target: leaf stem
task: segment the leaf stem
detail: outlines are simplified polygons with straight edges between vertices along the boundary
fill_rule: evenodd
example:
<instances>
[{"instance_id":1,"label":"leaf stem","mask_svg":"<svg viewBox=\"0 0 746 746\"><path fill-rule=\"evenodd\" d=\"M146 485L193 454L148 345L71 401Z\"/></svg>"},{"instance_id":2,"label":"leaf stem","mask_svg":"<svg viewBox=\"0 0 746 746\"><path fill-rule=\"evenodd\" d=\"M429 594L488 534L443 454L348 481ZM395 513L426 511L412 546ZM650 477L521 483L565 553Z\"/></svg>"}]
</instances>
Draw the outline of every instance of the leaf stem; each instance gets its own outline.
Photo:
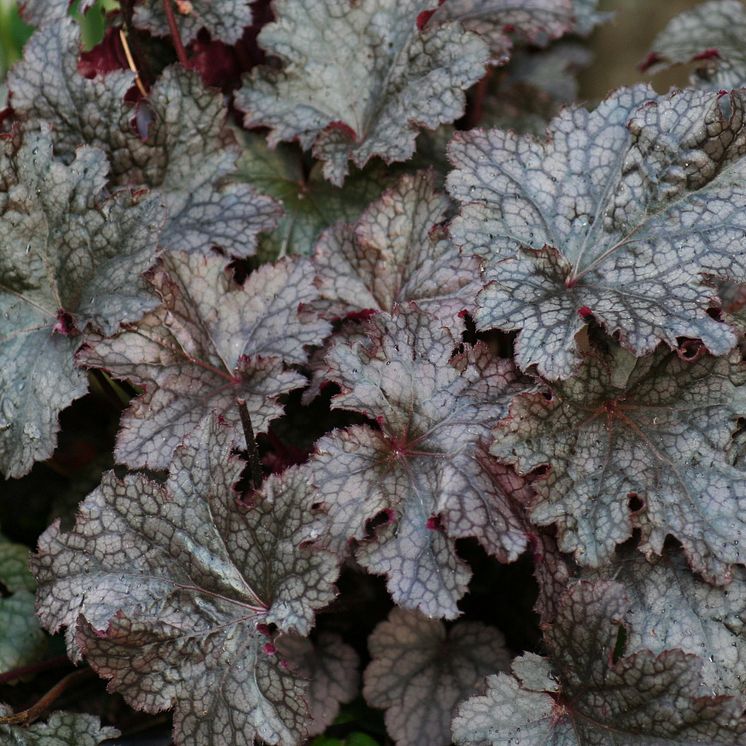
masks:
<instances>
[{"instance_id":1,"label":"leaf stem","mask_svg":"<svg viewBox=\"0 0 746 746\"><path fill-rule=\"evenodd\" d=\"M489 89L489 84L494 71L494 67L489 67L482 78L478 82L475 88L469 109L466 115L466 128L471 129L478 126L482 119L484 108L484 101Z\"/></svg>"},{"instance_id":2,"label":"leaf stem","mask_svg":"<svg viewBox=\"0 0 746 746\"><path fill-rule=\"evenodd\" d=\"M120 41L122 45L128 65L135 78L135 84L143 97L148 97L148 92L141 79L139 72L129 45L127 35L124 29L119 30Z\"/></svg>"},{"instance_id":3,"label":"leaf stem","mask_svg":"<svg viewBox=\"0 0 746 746\"><path fill-rule=\"evenodd\" d=\"M250 416L245 400L241 399L237 399L238 408L247 446L247 451L252 481L254 489L258 489L262 481L262 471L257 448L256 441Z\"/></svg>"},{"instance_id":4,"label":"leaf stem","mask_svg":"<svg viewBox=\"0 0 746 746\"><path fill-rule=\"evenodd\" d=\"M0 674L0 685L4 685L25 677L38 673L63 667L67 665L72 665L67 656L61 655L1 673Z\"/></svg>"},{"instance_id":5,"label":"leaf stem","mask_svg":"<svg viewBox=\"0 0 746 746\"><path fill-rule=\"evenodd\" d=\"M67 675L40 698L36 703L26 710L0 718L0 724L10 724L27 725L33 722L45 713L50 706L68 689L79 681L89 678L95 677L95 672L89 668L75 671Z\"/></svg>"},{"instance_id":6,"label":"leaf stem","mask_svg":"<svg viewBox=\"0 0 746 746\"><path fill-rule=\"evenodd\" d=\"M180 64L185 68L189 67L189 62L185 48L182 41L171 2L171 0L163 0L164 8L173 44Z\"/></svg>"},{"instance_id":7,"label":"leaf stem","mask_svg":"<svg viewBox=\"0 0 746 746\"><path fill-rule=\"evenodd\" d=\"M106 400L113 407L116 412L121 412L121 410L129 404L130 398L121 388L115 385L113 381L105 372L100 369L89 369L89 375L95 382L95 386Z\"/></svg>"}]
</instances>

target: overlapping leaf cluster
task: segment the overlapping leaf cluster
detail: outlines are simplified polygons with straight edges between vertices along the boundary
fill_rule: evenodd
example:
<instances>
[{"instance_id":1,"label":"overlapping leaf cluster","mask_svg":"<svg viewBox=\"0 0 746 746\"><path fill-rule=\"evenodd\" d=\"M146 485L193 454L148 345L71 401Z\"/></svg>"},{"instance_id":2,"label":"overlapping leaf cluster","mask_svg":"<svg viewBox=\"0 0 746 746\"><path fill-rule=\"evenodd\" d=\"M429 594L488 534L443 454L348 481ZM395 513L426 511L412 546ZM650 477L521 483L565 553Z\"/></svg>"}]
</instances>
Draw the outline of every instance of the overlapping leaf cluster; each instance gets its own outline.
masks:
<instances>
[{"instance_id":1,"label":"overlapping leaf cluster","mask_svg":"<svg viewBox=\"0 0 746 746\"><path fill-rule=\"evenodd\" d=\"M235 59L257 30L251 6L238 0L124 2L108 19L131 70L103 43L81 67L80 33L64 2L25 2L23 12L38 28L11 74L0 165L0 468L7 478L20 478L55 452L60 414L95 381L121 380L132 395L119 423L113 455L117 465L83 501L71 526L57 519L43 534L33 560L39 620L52 634L64 629L69 659L84 661L137 711L173 711L173 739L179 745L214 746L256 742L292 746L326 730L343 704L359 696L385 712L386 729L398 744L746 744L746 476L743 467L746 378L738 300L746 283L746 100L741 39L746 11L738 0L711 0L665 29L648 64L705 61L694 87L660 96L643 84L616 91L594 109L559 106L575 89L570 72L587 54L564 36L582 36L604 19L593 0L275 0L253 50L265 60L220 92L203 83L197 49ZM462 619L473 574L468 541L499 564L532 555L544 646L514 658L501 631L483 619ZM340 569L383 576L394 605L360 650L318 620L336 613ZM20 666L45 645L38 626L26 635L33 580L18 569L18 546L0 542L1 611L14 642L0 647L4 667ZM261 476L256 435L270 451L294 411L328 396L346 427L325 426L288 469L280 452L264 460L282 473ZM90 716L60 712L26 730L0 715L0 732L18 743L95 743L114 734ZM549 68L563 93L548 90L542 72ZM371 657L360 685L359 652Z\"/></svg>"}]
</instances>

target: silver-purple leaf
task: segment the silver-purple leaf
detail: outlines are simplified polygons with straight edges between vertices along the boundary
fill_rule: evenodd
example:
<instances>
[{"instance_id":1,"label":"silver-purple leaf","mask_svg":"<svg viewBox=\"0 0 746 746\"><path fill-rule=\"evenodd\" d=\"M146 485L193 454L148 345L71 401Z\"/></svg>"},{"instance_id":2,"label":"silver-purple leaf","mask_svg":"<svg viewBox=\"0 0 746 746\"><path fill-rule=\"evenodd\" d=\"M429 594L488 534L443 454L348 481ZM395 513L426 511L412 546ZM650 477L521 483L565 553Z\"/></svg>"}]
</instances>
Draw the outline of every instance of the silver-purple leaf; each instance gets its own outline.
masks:
<instances>
[{"instance_id":1,"label":"silver-purple leaf","mask_svg":"<svg viewBox=\"0 0 746 746\"><path fill-rule=\"evenodd\" d=\"M623 585L607 582L589 583L581 580L566 593L557 618L544 634L549 657L543 665L534 657L514 663L515 678L504 674L488 678L487 694L471 698L461 706L453 722L453 737L458 746L647 746L708 744L726 746L744 741L746 726L741 698L713 695L702 685L701 659L671 648L657 655L645 649L631 648L625 634L629 625L624 618L628 604ZM537 692L537 684L544 680L547 689Z\"/></svg>"},{"instance_id":2,"label":"silver-purple leaf","mask_svg":"<svg viewBox=\"0 0 746 746\"><path fill-rule=\"evenodd\" d=\"M388 575L388 588L397 604L439 617L452 618L459 614L456 603L465 591L471 572L455 552L454 539L474 535L502 561L512 561L524 550L526 541L522 518L512 502L503 473L481 446L497 418L507 410L508 400L525 387L509 360L494 359L482 343L453 357L457 342L440 321L412 307L373 317L363 333L334 344L327 355L328 378L340 384L343 392L331 401L334 407L356 411L377 420L380 430L360 425L322 437L310 465L313 480L331 516L325 543L341 554L351 538L362 540L354 556L371 572ZM367 539L366 522L383 513L387 520Z\"/></svg>"},{"instance_id":3,"label":"silver-purple leaf","mask_svg":"<svg viewBox=\"0 0 746 746\"><path fill-rule=\"evenodd\" d=\"M310 261L285 259L258 269L241 285L236 282L222 257L173 252L148 276L162 304L138 322L111 338L91 337L88 345L79 352L78 362L87 367L100 367L145 388L145 392L134 400L123 416L114 453L119 462L156 469L168 468L175 448L203 417L218 412L231 427L232 441L240 447L244 442L236 399L245 400L255 433L266 431L270 421L283 413L276 397L306 383L302 374L284 367L306 363L306 346L319 344L329 333L330 325L302 307L318 299Z\"/></svg>"},{"instance_id":4,"label":"silver-purple leaf","mask_svg":"<svg viewBox=\"0 0 746 746\"><path fill-rule=\"evenodd\" d=\"M746 280L746 158L745 97L740 91L725 95L689 90L657 98L644 86L616 91L591 114L583 109L567 109L552 121L544 141L497 130L458 133L450 144L450 157L456 168L447 179L450 193L463 204L451 232L462 249L488 259L487 279L492 280L478 298L477 327L520 331L515 356L521 369L535 364L542 375L552 379L569 377L580 362L575 337L592 315L609 333L618 332L624 345L638 356L652 351L661 340L675 347L679 337L701 338L714 354L724 354L736 344L736 336L728 326L710 317L706 311L716 295L711 283Z\"/></svg>"},{"instance_id":5,"label":"silver-purple leaf","mask_svg":"<svg viewBox=\"0 0 746 746\"><path fill-rule=\"evenodd\" d=\"M328 315L339 316L362 310L380 310L391 312L395 306L413 302L433 316L452 318L463 309L473 310L477 293L481 287L481 267L479 259L460 254L448 237L444 225L450 206L448 198L437 190L435 172L422 171L415 174L407 174L368 207L354 224L340 223L324 232L316 246L314 259L322 301L320 305Z\"/></svg>"},{"instance_id":6,"label":"silver-purple leaf","mask_svg":"<svg viewBox=\"0 0 746 746\"><path fill-rule=\"evenodd\" d=\"M296 138L305 149L313 147L313 155L324 162L324 176L333 183L341 186L348 172L348 160L361 168L375 155L388 162L408 160L414 152L416 134L421 127L432 129L455 120L464 112L465 90L483 76L489 55L485 43L456 23L418 29L421 16L437 6L437 0L278 0L274 5L276 20L263 28L258 39L260 46L284 63L282 70L266 67L256 70L236 96L237 105L245 113L245 126L270 126L269 145Z\"/></svg>"},{"instance_id":7,"label":"silver-purple leaf","mask_svg":"<svg viewBox=\"0 0 746 746\"><path fill-rule=\"evenodd\" d=\"M90 328L112 334L122 322L134 321L156 304L140 275L155 261L157 238L163 212L153 196L137 199L127 192L108 195L105 189L108 165L102 151L84 146L68 166L54 158L49 130L45 127L5 138L0 153L0 212L3 228L0 238L0 454L0 471L10 478L27 474L35 460L48 458L55 449L59 412L87 391L86 375L74 367L73 354Z\"/></svg>"},{"instance_id":8,"label":"silver-purple leaf","mask_svg":"<svg viewBox=\"0 0 746 746\"><path fill-rule=\"evenodd\" d=\"M674 17L662 32L653 40L652 49L644 67L653 72L675 64L697 63L697 74L692 81L697 86L717 90L743 87L746 83L746 8L740 0L710 0Z\"/></svg>"},{"instance_id":9,"label":"silver-purple leaf","mask_svg":"<svg viewBox=\"0 0 746 746\"><path fill-rule=\"evenodd\" d=\"M537 496L531 511L532 520L540 525L557 524L560 549L573 553L579 563L597 567L609 561L616 545L628 539L635 528L641 530L641 549L649 556L660 554L667 535L674 535L683 545L693 568L720 583L728 581L733 563L742 563L746 556L740 542L746 534L746 477L728 462L727 449L746 408L746 371L737 353L725 358L703 357L690 363L662 348L653 355L638 360L618 349L614 355L589 357L574 379L550 385L551 398L542 393L528 393L513 400L509 416L498 426L491 452L524 474L544 464L551 468L545 479L533 483ZM641 501L642 507L629 509L631 495Z\"/></svg>"},{"instance_id":10,"label":"silver-purple leaf","mask_svg":"<svg viewBox=\"0 0 746 746\"><path fill-rule=\"evenodd\" d=\"M308 736L319 735L336 719L341 704L350 702L358 694L360 686L359 657L353 648L345 643L338 634L330 633L320 633L315 641L295 635L283 635L277 638L276 644L279 654L287 661L291 668L309 680L308 697L311 719L308 729Z\"/></svg>"},{"instance_id":11,"label":"silver-purple leaf","mask_svg":"<svg viewBox=\"0 0 746 746\"><path fill-rule=\"evenodd\" d=\"M303 471L293 468L267 480L248 504L241 504L233 488L245 464L232 454L230 431L214 418L204 421L175 452L169 479L164 485L137 473L119 479L109 471L99 487L82 503L74 528L63 533L58 520L42 535L32 566L38 582L38 611L43 624L52 631L67 626L69 653L75 657L82 653L99 674L111 680L109 690L120 692L133 707L152 712L174 707L174 738L180 744L206 746L262 740L272 744L300 744L308 721L304 681L283 666L260 624L275 624L281 629L307 635L313 623L314 610L332 601L338 562L331 554L306 546L319 535L324 517L311 508L316 499Z\"/></svg>"},{"instance_id":12,"label":"silver-purple leaf","mask_svg":"<svg viewBox=\"0 0 746 746\"><path fill-rule=\"evenodd\" d=\"M71 18L41 29L27 42L23 58L8 75L15 113L26 120L45 120L52 124L56 153L70 160L80 144L96 145L106 152L112 165L110 178L115 185L145 185L160 194L167 211L167 220L160 237L161 245L169 249L207 253L215 245L238 257L254 254L259 233L274 228L281 211L276 202L233 178L239 153L226 122L226 110L221 93L205 89L197 74L176 66L166 68L149 93L146 103L142 100L134 109L123 97L134 82L131 72L115 71L89 80L77 70L81 31Z\"/></svg>"},{"instance_id":13,"label":"silver-purple leaf","mask_svg":"<svg viewBox=\"0 0 746 746\"><path fill-rule=\"evenodd\" d=\"M406 746L448 746L451 742L450 722L456 707L473 693L486 675L507 669L510 659L501 631L478 622L459 622L447 630L441 621L428 618L419 613L395 608L384 622L380 623L369 638L368 645L372 660L366 669L364 677L364 695L369 705L385 710L386 731L399 744Z\"/></svg>"},{"instance_id":14,"label":"silver-purple leaf","mask_svg":"<svg viewBox=\"0 0 746 746\"><path fill-rule=\"evenodd\" d=\"M472 697L459 707L452 724L454 742L460 746L570 746L578 743L566 721L554 717L557 710L553 698L546 692L556 690L549 662L545 659L534 660L533 653L514 659L512 664L514 675L498 674L487 677L487 689L484 695ZM545 685L551 689L537 691L533 686L527 686L518 675L518 670L529 665L534 669L530 680L544 678Z\"/></svg>"},{"instance_id":15,"label":"silver-purple leaf","mask_svg":"<svg viewBox=\"0 0 746 746\"><path fill-rule=\"evenodd\" d=\"M11 746L97 746L107 740L117 738L121 733L115 728L101 726L99 718L88 714L54 711L47 718L45 722L38 722L25 726L0 724L0 736L2 743ZM12 710L6 705L0 703L0 718L12 715Z\"/></svg>"},{"instance_id":16,"label":"silver-purple leaf","mask_svg":"<svg viewBox=\"0 0 746 746\"><path fill-rule=\"evenodd\" d=\"M239 41L245 28L252 24L252 12L249 6L250 0L192 0L185 2L174 0L172 4L181 39L184 44L189 44L196 38L200 30L205 29L211 37L230 45ZM133 22L136 27L144 29L157 36L169 36L170 32L162 0L142 0L134 7Z\"/></svg>"},{"instance_id":17,"label":"silver-purple leaf","mask_svg":"<svg viewBox=\"0 0 746 746\"><path fill-rule=\"evenodd\" d=\"M679 649L699 657L702 661L701 680L704 688L719 695L738 695L746 690L746 571L741 567L734 567L732 581L725 587L712 586L690 570L682 550L667 549L661 558L648 562L640 553L624 549L619 551L612 564L597 571L584 571L582 577L590 579L613 579L624 586L629 602L627 617L629 622L628 645L634 649L647 649L657 654L667 649Z\"/></svg>"},{"instance_id":18,"label":"silver-purple leaf","mask_svg":"<svg viewBox=\"0 0 746 746\"><path fill-rule=\"evenodd\" d=\"M434 24L450 20L459 21L468 30L477 33L487 41L494 59L500 65L508 61L513 44L513 38L527 44L543 46L571 31L574 24L574 10L572 0L523 0L519 2L512 0L449 0L437 10L430 22Z\"/></svg>"}]
</instances>

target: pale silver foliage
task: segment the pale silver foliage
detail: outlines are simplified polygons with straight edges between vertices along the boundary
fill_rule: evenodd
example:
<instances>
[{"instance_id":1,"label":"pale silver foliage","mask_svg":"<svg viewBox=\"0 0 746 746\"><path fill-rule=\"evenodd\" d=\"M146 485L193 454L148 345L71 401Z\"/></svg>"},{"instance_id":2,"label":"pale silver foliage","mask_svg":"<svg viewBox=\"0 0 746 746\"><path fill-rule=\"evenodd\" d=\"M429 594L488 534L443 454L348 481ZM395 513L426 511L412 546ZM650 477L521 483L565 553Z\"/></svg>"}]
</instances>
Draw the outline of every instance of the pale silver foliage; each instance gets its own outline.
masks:
<instances>
[{"instance_id":1,"label":"pale silver foliage","mask_svg":"<svg viewBox=\"0 0 746 746\"><path fill-rule=\"evenodd\" d=\"M592 314L608 332L619 332L624 345L639 355L651 352L661 339L676 347L679 337L701 338L714 354L724 354L736 344L735 332L707 315L715 294L708 279L746 281L746 135L743 92L721 95L688 90L657 99L649 88L639 87L617 91L592 112L569 108L552 121L544 140L497 130L456 133L448 152L456 168L448 177L449 191L463 205L451 232L462 249L485 257L491 281L479 297L476 318L479 328L519 329L515 358L522 369L535 364L542 375L552 379L570 377L579 363L575 337Z\"/></svg>"},{"instance_id":2,"label":"pale silver foliage","mask_svg":"<svg viewBox=\"0 0 746 746\"><path fill-rule=\"evenodd\" d=\"M645 746L712 744L726 746L741 743L746 735L746 724L741 717L743 699L717 696L705 688L701 675L702 660L674 648L657 654L633 646L620 631L628 626L625 616L628 604L623 585L610 582L589 583L582 580L570 589L561 602L556 620L546 629L545 636L549 657L544 663L534 655L514 661L514 677L503 674L490 677L486 694L474 697L461 706L453 722L453 737L458 746Z\"/></svg>"},{"instance_id":3,"label":"pale silver foliage","mask_svg":"<svg viewBox=\"0 0 746 746\"><path fill-rule=\"evenodd\" d=\"M380 310L391 312L395 306L415 301L421 309L446 320L453 319L460 310L474 308L476 295L480 287L480 262L476 257L463 255L454 247L443 226L449 210L449 199L437 190L435 173L431 170L406 175L369 206L355 224L339 223L323 233L316 246L314 259L322 301L319 305L327 315L338 316L361 310Z\"/></svg>"},{"instance_id":4,"label":"pale silver foliage","mask_svg":"<svg viewBox=\"0 0 746 746\"><path fill-rule=\"evenodd\" d=\"M252 15L248 0L171 0L181 39L184 44L188 44L194 40L201 29L206 29L212 38L232 45L240 40L245 27L252 23ZM162 0L141 0L134 8L133 21L136 26L159 36L169 36L170 32L165 13Z\"/></svg>"},{"instance_id":5,"label":"pale silver foliage","mask_svg":"<svg viewBox=\"0 0 746 746\"><path fill-rule=\"evenodd\" d=\"M278 0L274 5L276 20L261 31L258 44L285 63L282 70L266 67L254 72L236 96L237 107L246 112L245 126L270 126L269 144L296 139L324 163L324 177L340 186L348 173L348 160L361 168L375 155L388 162L406 160L414 154L416 134L421 127L432 129L456 119L464 112L465 90L483 76L490 53L482 40L455 23L418 29L419 16L437 7L437 0Z\"/></svg>"},{"instance_id":6,"label":"pale silver foliage","mask_svg":"<svg viewBox=\"0 0 746 746\"><path fill-rule=\"evenodd\" d=\"M39 30L25 46L24 57L8 75L15 113L28 120L43 120L52 123L56 153L70 160L81 143L102 148L111 162L110 180L118 185L147 186L156 192L166 205L167 219L159 239L164 248L205 253L217 246L236 256L250 256L255 250L258 234L274 227L281 211L276 202L233 178L239 153L227 124L222 94L205 88L196 73L174 66L165 69L146 98L134 108L123 98L135 81L131 72L115 71L89 80L77 70L81 30L71 18Z\"/></svg>"},{"instance_id":7,"label":"pale silver foliage","mask_svg":"<svg viewBox=\"0 0 746 746\"><path fill-rule=\"evenodd\" d=\"M0 724L0 738L3 744L9 746L96 746L109 739L117 738L121 733L113 727L102 727L99 718L91 715L61 711L55 711L50 714L44 722L36 722L26 727ZM0 703L0 717L11 715L13 711L6 705Z\"/></svg>"},{"instance_id":8,"label":"pale silver foliage","mask_svg":"<svg viewBox=\"0 0 746 746\"><path fill-rule=\"evenodd\" d=\"M343 554L350 539L364 539L356 549L356 559L370 571L388 575L388 588L397 604L437 617L454 618L459 612L456 602L465 592L471 571L455 552L455 538L475 535L487 550L506 562L517 558L526 545L524 522L511 499L509 475L488 455L482 445L513 394L525 389L510 360L494 359L484 345L469 347L454 357L453 352L458 343L440 321L412 306L373 317L362 334L335 342L326 356L327 378L339 383L343 392L332 400L334 407L360 412L378 420L380 431L362 425L335 432L319 440L310 467L313 480L329 509L330 521L325 544ZM388 520L366 539L366 522L385 511Z\"/></svg>"},{"instance_id":9,"label":"pale silver foliage","mask_svg":"<svg viewBox=\"0 0 746 746\"><path fill-rule=\"evenodd\" d=\"M20 11L23 18L29 23L35 26L40 26L60 20L68 15L71 0L21 0L20 5ZM78 5L80 11L84 12L90 8L95 2L95 0L81 0Z\"/></svg>"},{"instance_id":10,"label":"pale silver foliage","mask_svg":"<svg viewBox=\"0 0 746 746\"><path fill-rule=\"evenodd\" d=\"M680 550L667 550L660 559L653 562L646 561L641 554L622 550L610 565L597 571L583 572L583 578L613 578L624 586L629 602L627 617L629 624L627 643L631 649L647 649L657 654L667 649L678 649L701 658L701 680L704 688L719 695L738 695L746 691L746 573L742 567L734 568L732 581L725 587L712 586L688 568L686 558Z\"/></svg>"},{"instance_id":11,"label":"pale silver foliage","mask_svg":"<svg viewBox=\"0 0 746 746\"><path fill-rule=\"evenodd\" d=\"M552 385L549 400L541 393L530 393L514 398L509 415L496 430L492 453L525 473L545 463L551 467L547 476L533 485L537 495L530 516L540 525L557 523L560 548L573 553L579 562L597 567L609 561L616 545L628 539L635 528L641 529L641 549L649 556L660 554L669 533L682 542L693 568L722 583L731 577L731 564L744 562L742 541L746 535L746 480L727 460L726 450L746 409L745 373L737 353L725 358L704 357L694 362L682 361L676 354L661 349L656 354L637 360L618 349L615 355L589 357L574 379ZM628 506L630 494L642 500L642 508L632 512Z\"/></svg>"},{"instance_id":12,"label":"pale silver foliage","mask_svg":"<svg viewBox=\"0 0 746 746\"><path fill-rule=\"evenodd\" d=\"M592 13L587 6L596 4L574 0L479 0L448 0L436 12L430 22L437 23L452 20L460 21L465 28L482 36L488 41L493 57L498 64L506 63L509 58L514 38L521 42L538 46L545 46L553 40L573 31L585 32L593 26ZM575 20L579 5L583 5L580 27Z\"/></svg>"}]
</instances>

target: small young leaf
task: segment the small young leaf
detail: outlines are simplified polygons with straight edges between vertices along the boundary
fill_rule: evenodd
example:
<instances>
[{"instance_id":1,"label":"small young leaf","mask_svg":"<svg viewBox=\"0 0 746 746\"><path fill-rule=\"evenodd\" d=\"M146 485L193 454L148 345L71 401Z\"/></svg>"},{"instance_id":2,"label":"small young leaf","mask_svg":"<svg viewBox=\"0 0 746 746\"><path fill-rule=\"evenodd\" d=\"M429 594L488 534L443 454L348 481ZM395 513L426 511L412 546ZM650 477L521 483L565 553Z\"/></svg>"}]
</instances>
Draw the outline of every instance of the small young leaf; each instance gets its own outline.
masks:
<instances>
[{"instance_id":1,"label":"small young leaf","mask_svg":"<svg viewBox=\"0 0 746 746\"><path fill-rule=\"evenodd\" d=\"M449 192L464 205L451 230L458 245L489 260L488 278L493 280L478 297L477 323L479 328L520 329L515 358L522 369L536 363L540 374L553 379L570 377L579 362L575 338L591 315L610 333L619 331L624 345L639 355L651 352L661 339L676 347L678 337L701 338L714 354L724 354L737 342L734 332L706 314L715 292L704 280L746 281L746 158L746 132L743 115L746 98L740 91L724 96L689 90L656 99L648 88L639 87L617 91L591 114L582 109L566 110L552 121L544 142L498 130L457 133L450 147L450 158L457 168L448 178Z\"/></svg>"},{"instance_id":2,"label":"small young leaf","mask_svg":"<svg viewBox=\"0 0 746 746\"><path fill-rule=\"evenodd\" d=\"M692 82L696 85L716 90L743 87L746 83L746 8L740 0L710 0L675 17L655 39L651 52L644 67L652 72L674 64L698 62L697 75Z\"/></svg>"},{"instance_id":3,"label":"small young leaf","mask_svg":"<svg viewBox=\"0 0 746 746\"><path fill-rule=\"evenodd\" d=\"M174 12L182 41L186 45L195 40L200 29L206 29L212 38L234 45L241 38L244 28L252 24L252 14L248 0L192 0L187 3L173 2ZM157 36L169 36L170 32L163 6L163 0L141 0L134 8L133 22L139 28L144 29ZM180 6L186 7L182 12Z\"/></svg>"},{"instance_id":4,"label":"small young leaf","mask_svg":"<svg viewBox=\"0 0 746 746\"><path fill-rule=\"evenodd\" d=\"M145 387L145 393L136 398L123 417L114 453L119 461L130 465L161 469L168 467L175 448L206 414L219 413L231 427L233 444L245 446L236 399L245 399L255 433L265 432L270 421L283 412L277 396L305 384L305 378L297 372L284 369L284 363L302 365L306 360L305 346L321 343L332 327L301 307L318 299L310 261L284 259L273 265L265 265L250 275L241 287L232 277L222 257L173 252L149 276L150 283L163 302L157 309L111 339L91 336L89 345L80 350L78 361L84 366L105 368L114 375Z\"/></svg>"},{"instance_id":5,"label":"small young leaf","mask_svg":"<svg viewBox=\"0 0 746 746\"><path fill-rule=\"evenodd\" d=\"M648 555L659 554L668 533L680 540L694 569L719 582L728 582L731 564L744 562L744 549L738 542L746 536L746 478L728 463L726 452L739 418L746 413L746 382L740 357L734 353L730 358L703 357L694 363L681 360L678 355L662 349L639 361L625 354L589 357L575 379L551 385L551 398L542 393L530 393L514 398L509 415L497 428L491 452L524 474L545 463L551 467L547 477L533 484L537 497L530 516L538 525L558 524L560 549L574 553L579 563L597 566L609 561L616 545L628 539L636 527L642 531L641 549ZM630 494L638 497L644 507L632 512L629 507Z\"/></svg>"},{"instance_id":6,"label":"small young leaf","mask_svg":"<svg viewBox=\"0 0 746 746\"><path fill-rule=\"evenodd\" d=\"M281 212L276 202L255 192L248 184L238 183L232 178L238 156L231 131L226 125L226 111L221 93L205 89L196 74L177 67L166 68L146 99L133 108L122 99L133 83L132 73L119 71L89 79L78 73L79 27L71 18L38 31L25 47L24 58L9 75L14 111L25 119L41 119L52 123L56 153L70 160L77 146L84 143L102 148L112 163L111 179L116 185L145 185L157 192L165 203L168 218L159 240L168 249L207 252L215 245L236 256L253 255L259 233L273 228ZM138 118L147 122L146 131L138 132L132 121Z\"/></svg>"},{"instance_id":7,"label":"small young leaf","mask_svg":"<svg viewBox=\"0 0 746 746\"><path fill-rule=\"evenodd\" d=\"M335 344L327 355L328 377L340 384L343 392L332 400L334 407L353 410L377 419L381 430L359 425L321 438L310 466L313 480L330 512L329 532L324 541L341 554L349 538L365 539L367 521L385 513L387 522L357 548L356 559L370 571L388 575L388 588L397 604L435 616L454 618L459 612L456 603L465 591L471 573L455 552L454 539L474 535L502 561L514 560L525 548L524 527L492 459L480 447L501 412L505 412L511 395L525 388L510 361L493 359L481 343L450 359L457 343L439 321L413 307L372 317L364 334Z\"/></svg>"},{"instance_id":8,"label":"small young leaf","mask_svg":"<svg viewBox=\"0 0 746 746\"><path fill-rule=\"evenodd\" d=\"M243 150L237 165L237 176L283 204L284 212L275 229L260 238L258 253L264 260L274 260L287 254L310 255L321 231L338 221L353 222L370 202L377 198L391 178L380 164L371 164L363 171L355 171L346 181L343 188L333 186L323 178L321 164L315 163L309 173L305 173L303 154L297 144L280 144L273 149L268 146L264 136L251 132L240 131L238 135Z\"/></svg>"},{"instance_id":9,"label":"small young leaf","mask_svg":"<svg viewBox=\"0 0 746 746\"><path fill-rule=\"evenodd\" d=\"M314 258L322 301L321 306L330 316L343 316L348 313L368 309L390 311L411 301L434 316L451 318L463 309L473 309L477 292L481 288L480 263L476 257L462 256L449 240L444 225L449 207L449 199L436 190L436 176L432 170L404 176L367 209L354 225L340 223L324 232L316 247Z\"/></svg>"},{"instance_id":10,"label":"small young leaf","mask_svg":"<svg viewBox=\"0 0 746 746\"><path fill-rule=\"evenodd\" d=\"M116 738L121 734L113 727L102 727L99 718L91 715L59 711L51 713L45 722L37 722L25 727L13 725L0 725L0 740L9 746L98 746L106 740ZM13 711L4 704L0 704L0 717L11 715Z\"/></svg>"},{"instance_id":11,"label":"small young leaf","mask_svg":"<svg viewBox=\"0 0 746 746\"><path fill-rule=\"evenodd\" d=\"M245 126L270 126L270 145L297 138L305 149L313 147L314 156L324 161L324 176L335 185L343 184L350 159L361 169L373 156L381 156L387 163L409 159L414 154L416 133L421 126L431 129L460 117L464 107L464 90L483 76L489 53L484 42L455 23L419 30L417 19L437 6L437 0L325 0L278 0L274 5L276 21L264 27L259 36L260 46L286 63L282 70L266 67L255 71L236 97L237 106L246 113Z\"/></svg>"},{"instance_id":12,"label":"small young leaf","mask_svg":"<svg viewBox=\"0 0 746 746\"><path fill-rule=\"evenodd\" d=\"M679 746L702 744L725 746L741 742L746 734L746 719L742 716L743 702L737 698L710 695L701 684L701 660L674 648L657 655L645 649L637 650L617 659L613 655L620 632L624 627L628 602L621 584L578 582L565 596L557 618L545 633L549 659L543 666L534 657L514 662L514 671L522 681L504 674L489 677L487 693L464 702L453 722L453 737L458 746L545 746L550 743L565 746L597 745L652 746L664 743ZM548 685L545 691L536 691L534 687L543 679Z\"/></svg>"},{"instance_id":13,"label":"small young leaf","mask_svg":"<svg viewBox=\"0 0 746 746\"><path fill-rule=\"evenodd\" d=\"M303 471L288 468L280 477L270 477L248 506L240 504L233 489L244 464L231 454L231 432L213 418L205 420L174 453L171 475L164 486L136 473L119 480L110 472L82 505L74 529L63 534L57 521L41 536L33 567L39 584L38 607L43 624L52 631L67 625L70 655L77 656L79 649L99 674L110 679L109 690L121 692L132 706L152 713L174 706L174 736L177 743L204 746L227 743L252 743L255 736L273 744L299 744L307 722L306 683L282 665L259 625L275 624L281 630L309 633L315 610L333 600L337 563L333 555L305 546L319 535L322 517L311 509L315 499Z\"/></svg>"},{"instance_id":14,"label":"small young leaf","mask_svg":"<svg viewBox=\"0 0 746 746\"><path fill-rule=\"evenodd\" d=\"M108 198L104 190L108 166L104 154L96 148L80 147L69 167L54 159L48 127L27 132L22 141L19 132L3 141L0 156L0 214L3 226L0 244L0 471L13 478L28 473L34 461L49 457L55 448L59 412L87 391L85 375L73 366L73 354L81 340L80 334L93 327L111 335L121 322L134 321L155 304L140 276L155 260L156 239L162 218L161 210L153 196L137 200L123 191Z\"/></svg>"},{"instance_id":15,"label":"small young leaf","mask_svg":"<svg viewBox=\"0 0 746 746\"><path fill-rule=\"evenodd\" d=\"M295 635L282 635L277 640L277 650L289 663L291 667L310 681L308 695L311 719L308 729L308 736L320 734L334 721L342 704L349 702L355 698L359 690L359 658L354 649L345 643L338 635L330 633L321 633L315 643L305 638Z\"/></svg>"},{"instance_id":16,"label":"small young leaf","mask_svg":"<svg viewBox=\"0 0 746 746\"><path fill-rule=\"evenodd\" d=\"M457 706L472 694L485 675L507 669L510 659L501 631L478 622L458 622L448 632L442 622L427 618L419 613L395 608L386 620L378 625L369 639L369 649L372 659L365 672L364 696L370 705L384 709L387 731L397 743L407 746L448 746L451 742L450 722Z\"/></svg>"}]
</instances>

